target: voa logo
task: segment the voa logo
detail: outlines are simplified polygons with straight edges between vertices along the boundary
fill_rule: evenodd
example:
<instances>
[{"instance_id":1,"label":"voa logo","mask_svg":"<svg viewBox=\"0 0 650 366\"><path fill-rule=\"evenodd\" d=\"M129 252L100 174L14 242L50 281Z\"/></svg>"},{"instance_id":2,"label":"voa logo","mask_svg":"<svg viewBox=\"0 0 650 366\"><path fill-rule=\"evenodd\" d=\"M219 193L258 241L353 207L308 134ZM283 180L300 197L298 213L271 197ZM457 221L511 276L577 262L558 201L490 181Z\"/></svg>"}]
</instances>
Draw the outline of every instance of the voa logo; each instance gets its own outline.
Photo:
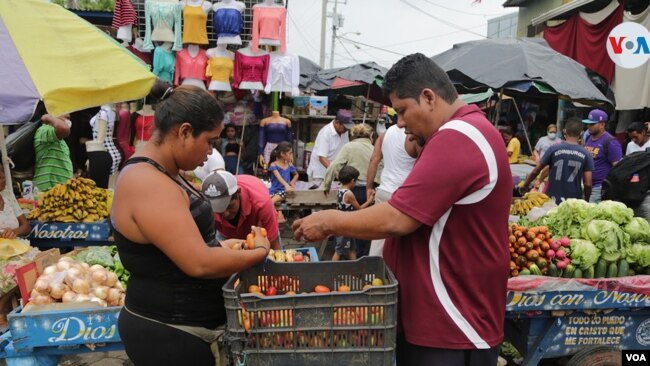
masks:
<instances>
[{"instance_id":1,"label":"voa logo","mask_svg":"<svg viewBox=\"0 0 650 366\"><path fill-rule=\"evenodd\" d=\"M636 68L646 63L650 57L650 32L643 26L637 23L631 22L624 22L613 28L608 37L606 46L608 54L615 64L623 68L631 69Z\"/></svg>"}]
</instances>

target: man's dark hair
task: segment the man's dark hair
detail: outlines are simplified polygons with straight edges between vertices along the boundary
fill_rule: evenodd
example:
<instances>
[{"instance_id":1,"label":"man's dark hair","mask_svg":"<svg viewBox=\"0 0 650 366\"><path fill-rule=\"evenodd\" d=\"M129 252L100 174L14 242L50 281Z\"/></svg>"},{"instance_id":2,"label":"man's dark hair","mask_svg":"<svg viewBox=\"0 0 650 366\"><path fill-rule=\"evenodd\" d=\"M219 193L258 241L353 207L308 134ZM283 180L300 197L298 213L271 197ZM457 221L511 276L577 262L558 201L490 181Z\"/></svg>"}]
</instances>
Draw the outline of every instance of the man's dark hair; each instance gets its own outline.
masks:
<instances>
[{"instance_id":1,"label":"man's dark hair","mask_svg":"<svg viewBox=\"0 0 650 366\"><path fill-rule=\"evenodd\" d=\"M506 134L507 135L512 136L514 135L513 130L511 127L507 126L500 128L502 134Z\"/></svg>"},{"instance_id":2,"label":"man's dark hair","mask_svg":"<svg viewBox=\"0 0 650 366\"><path fill-rule=\"evenodd\" d=\"M360 173L357 169L349 165L345 165L339 172L339 182L342 184L347 184L356 179L359 177Z\"/></svg>"},{"instance_id":3,"label":"man's dark hair","mask_svg":"<svg viewBox=\"0 0 650 366\"><path fill-rule=\"evenodd\" d=\"M576 117L570 117L565 121L564 128L565 131L567 136L576 138L581 136L583 129L582 131L583 125L582 120Z\"/></svg>"},{"instance_id":4,"label":"man's dark hair","mask_svg":"<svg viewBox=\"0 0 650 366\"><path fill-rule=\"evenodd\" d=\"M385 96L389 96L394 92L398 98L403 99L410 98L415 99L419 104L419 97L423 89L428 88L434 91L434 93L450 104L458 98L458 94L446 73L432 60L420 53L416 53L404 57L391 67L385 77L383 89Z\"/></svg>"},{"instance_id":5,"label":"man's dark hair","mask_svg":"<svg viewBox=\"0 0 650 366\"><path fill-rule=\"evenodd\" d=\"M644 123L640 122L633 122L628 126L627 131L628 133L635 132L641 134L647 131Z\"/></svg>"}]
</instances>

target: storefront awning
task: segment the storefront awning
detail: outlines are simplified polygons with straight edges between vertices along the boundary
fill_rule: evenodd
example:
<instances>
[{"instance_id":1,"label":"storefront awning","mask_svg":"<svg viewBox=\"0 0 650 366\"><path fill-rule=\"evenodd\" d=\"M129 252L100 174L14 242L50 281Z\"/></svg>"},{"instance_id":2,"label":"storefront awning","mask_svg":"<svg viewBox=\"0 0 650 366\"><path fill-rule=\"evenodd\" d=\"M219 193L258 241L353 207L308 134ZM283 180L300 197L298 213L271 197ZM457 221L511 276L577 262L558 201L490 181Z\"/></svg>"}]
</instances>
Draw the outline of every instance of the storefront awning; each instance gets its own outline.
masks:
<instances>
[{"instance_id":1,"label":"storefront awning","mask_svg":"<svg viewBox=\"0 0 650 366\"><path fill-rule=\"evenodd\" d=\"M532 19L531 24L532 26L536 26L544 23L549 20L552 20L573 11L578 9L583 6L584 6L589 4L597 0L574 0L561 6L560 6Z\"/></svg>"}]
</instances>

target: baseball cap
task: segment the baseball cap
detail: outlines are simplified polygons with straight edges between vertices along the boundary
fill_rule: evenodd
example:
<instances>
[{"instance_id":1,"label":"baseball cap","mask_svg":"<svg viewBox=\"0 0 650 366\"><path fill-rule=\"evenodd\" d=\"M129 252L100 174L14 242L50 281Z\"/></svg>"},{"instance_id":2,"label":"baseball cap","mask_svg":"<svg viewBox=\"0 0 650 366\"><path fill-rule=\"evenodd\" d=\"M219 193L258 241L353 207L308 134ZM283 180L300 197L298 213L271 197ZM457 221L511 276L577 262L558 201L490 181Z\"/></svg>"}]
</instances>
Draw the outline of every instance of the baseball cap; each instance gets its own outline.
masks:
<instances>
[{"instance_id":1,"label":"baseball cap","mask_svg":"<svg viewBox=\"0 0 650 366\"><path fill-rule=\"evenodd\" d=\"M591 111L590 112L587 119L583 119L582 122L586 124L593 124L601 122L607 122L608 120L608 116L606 112L602 110L598 109L595 109Z\"/></svg>"},{"instance_id":2,"label":"baseball cap","mask_svg":"<svg viewBox=\"0 0 650 366\"><path fill-rule=\"evenodd\" d=\"M353 121L352 120L352 115L351 111L343 109L341 109L337 112L336 119L337 120L342 123L345 128L349 130L350 129L355 125Z\"/></svg>"},{"instance_id":3,"label":"baseball cap","mask_svg":"<svg viewBox=\"0 0 650 366\"><path fill-rule=\"evenodd\" d=\"M231 196L237 192L238 188L236 179L230 172L223 170L218 170L208 175L203 181L201 189L204 196L209 199L213 210L216 213L223 213L228 206L231 200Z\"/></svg>"}]
</instances>

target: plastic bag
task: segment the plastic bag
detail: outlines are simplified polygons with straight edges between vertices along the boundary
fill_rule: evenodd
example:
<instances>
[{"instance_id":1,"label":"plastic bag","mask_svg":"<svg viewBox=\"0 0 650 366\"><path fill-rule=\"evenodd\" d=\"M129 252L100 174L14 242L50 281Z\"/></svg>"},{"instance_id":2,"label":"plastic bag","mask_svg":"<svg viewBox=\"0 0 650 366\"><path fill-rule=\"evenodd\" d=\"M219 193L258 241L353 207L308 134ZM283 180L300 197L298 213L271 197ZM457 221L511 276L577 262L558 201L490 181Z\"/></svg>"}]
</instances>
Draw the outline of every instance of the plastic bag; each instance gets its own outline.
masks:
<instances>
[{"instance_id":1,"label":"plastic bag","mask_svg":"<svg viewBox=\"0 0 650 366\"><path fill-rule=\"evenodd\" d=\"M549 211L557 206L554 201L555 200L550 200L540 207L535 207L530 210L526 217L530 222L535 221L537 220L548 213Z\"/></svg>"},{"instance_id":2,"label":"plastic bag","mask_svg":"<svg viewBox=\"0 0 650 366\"><path fill-rule=\"evenodd\" d=\"M14 170L19 171L27 171L33 169L35 164L34 137L36 130L43 124L39 121L34 122L28 122L26 123L13 133L7 136L6 143L7 153L9 157L15 165Z\"/></svg>"}]
</instances>

